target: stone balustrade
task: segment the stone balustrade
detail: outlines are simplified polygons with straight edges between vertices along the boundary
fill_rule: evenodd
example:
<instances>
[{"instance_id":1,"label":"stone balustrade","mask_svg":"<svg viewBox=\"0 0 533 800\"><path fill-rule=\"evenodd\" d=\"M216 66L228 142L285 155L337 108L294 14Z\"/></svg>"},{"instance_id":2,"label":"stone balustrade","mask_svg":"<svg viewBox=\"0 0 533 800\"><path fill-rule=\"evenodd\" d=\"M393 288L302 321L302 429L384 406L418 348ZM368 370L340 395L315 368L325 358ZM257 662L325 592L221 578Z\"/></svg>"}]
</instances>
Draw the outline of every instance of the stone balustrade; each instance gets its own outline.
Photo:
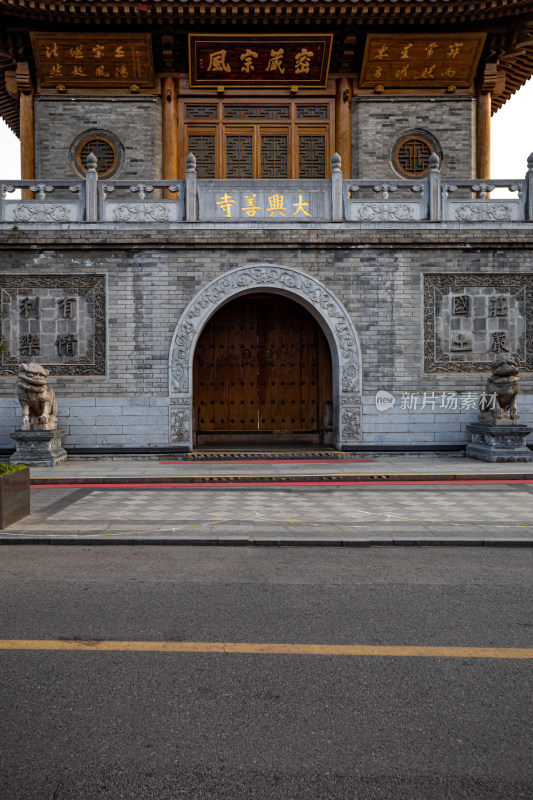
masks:
<instances>
[{"instance_id":1,"label":"stone balustrade","mask_svg":"<svg viewBox=\"0 0 533 800\"><path fill-rule=\"evenodd\" d=\"M40 225L74 223L165 225L176 223L271 224L348 223L369 226L384 224L421 223L489 224L498 225L533 222L533 153L529 158L525 178L517 180L500 180L442 179L437 155L430 156L430 169L427 177L419 180L386 179L364 180L343 180L340 157L336 154L332 157L331 177L323 180L226 179L220 180L197 178L195 156L188 155L185 180L169 181L148 180L144 183L118 180L99 180L96 170L96 158L90 153L85 179L75 181L0 181L0 223L15 225L31 223ZM34 193L34 199L17 199L9 196L22 188ZM508 198L491 198L490 194L501 188L508 190Z\"/></svg>"}]
</instances>

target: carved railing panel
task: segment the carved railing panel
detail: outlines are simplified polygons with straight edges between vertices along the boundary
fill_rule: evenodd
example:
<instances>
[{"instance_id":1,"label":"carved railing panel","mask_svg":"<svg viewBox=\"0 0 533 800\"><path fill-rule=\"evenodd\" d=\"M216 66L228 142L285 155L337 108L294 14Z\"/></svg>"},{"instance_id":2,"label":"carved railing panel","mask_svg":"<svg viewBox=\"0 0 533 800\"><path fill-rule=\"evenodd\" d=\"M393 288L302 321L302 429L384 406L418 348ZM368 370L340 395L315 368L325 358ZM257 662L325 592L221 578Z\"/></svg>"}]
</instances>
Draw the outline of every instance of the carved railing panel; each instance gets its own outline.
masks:
<instances>
[{"instance_id":1,"label":"carved railing panel","mask_svg":"<svg viewBox=\"0 0 533 800\"><path fill-rule=\"evenodd\" d=\"M485 181L459 181L442 183L442 206L444 219L448 221L472 223L504 223L524 220L526 188L524 181L507 181L503 180ZM504 189L516 194L516 197L491 199L490 194L496 189ZM463 196L454 198L455 192ZM465 192L467 196L470 192L470 198L464 196Z\"/></svg>"},{"instance_id":2,"label":"carved railing panel","mask_svg":"<svg viewBox=\"0 0 533 800\"><path fill-rule=\"evenodd\" d=\"M185 181L152 181L148 183L133 183L126 181L116 181L114 182L103 182L100 186L100 218L106 222L146 224L177 222L183 221L185 217ZM161 195L163 190L175 194L175 199L164 199Z\"/></svg>"},{"instance_id":3,"label":"carved railing panel","mask_svg":"<svg viewBox=\"0 0 533 800\"><path fill-rule=\"evenodd\" d=\"M18 181L0 182L0 221L10 222L14 224L23 223L34 223L45 224L79 222L84 221L85 202L84 181L61 181L45 182L16 180ZM34 199L22 199L11 195L19 194L21 189L28 189L34 193Z\"/></svg>"},{"instance_id":4,"label":"carved railing panel","mask_svg":"<svg viewBox=\"0 0 533 800\"><path fill-rule=\"evenodd\" d=\"M344 181L344 208L345 216L348 221L364 223L403 222L414 222L428 218L427 190L424 181L381 181Z\"/></svg>"}]
</instances>

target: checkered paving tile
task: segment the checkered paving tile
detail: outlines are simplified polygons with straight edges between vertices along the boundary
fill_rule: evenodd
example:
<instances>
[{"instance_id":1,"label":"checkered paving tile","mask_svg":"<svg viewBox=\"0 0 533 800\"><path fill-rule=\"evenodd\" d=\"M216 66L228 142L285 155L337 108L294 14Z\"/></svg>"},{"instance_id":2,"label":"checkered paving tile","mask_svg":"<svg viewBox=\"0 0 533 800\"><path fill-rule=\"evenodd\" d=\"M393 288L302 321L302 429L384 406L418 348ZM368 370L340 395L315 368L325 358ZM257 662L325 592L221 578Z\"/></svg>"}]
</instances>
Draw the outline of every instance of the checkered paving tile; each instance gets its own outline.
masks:
<instances>
[{"instance_id":1,"label":"checkered paving tile","mask_svg":"<svg viewBox=\"0 0 533 800\"><path fill-rule=\"evenodd\" d=\"M449 488L444 492L438 490L366 491L287 491L159 490L130 490L126 491L96 490L62 510L48 516L47 523L120 522L163 524L196 521L262 520L298 523L352 524L361 522L406 520L456 523L533 525L533 492L529 493L516 488L500 487L495 491L478 490L474 487L463 487L459 489Z\"/></svg>"}]
</instances>

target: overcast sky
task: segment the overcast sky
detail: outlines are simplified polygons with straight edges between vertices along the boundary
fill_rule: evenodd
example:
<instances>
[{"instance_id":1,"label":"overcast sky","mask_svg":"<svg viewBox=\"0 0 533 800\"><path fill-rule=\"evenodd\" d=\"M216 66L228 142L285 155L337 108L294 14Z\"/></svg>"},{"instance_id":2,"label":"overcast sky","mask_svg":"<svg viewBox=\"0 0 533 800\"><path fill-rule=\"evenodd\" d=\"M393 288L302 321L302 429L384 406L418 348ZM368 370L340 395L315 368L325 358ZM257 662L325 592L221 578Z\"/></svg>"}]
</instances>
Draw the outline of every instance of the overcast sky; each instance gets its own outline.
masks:
<instances>
[{"instance_id":1,"label":"overcast sky","mask_svg":"<svg viewBox=\"0 0 533 800\"><path fill-rule=\"evenodd\" d=\"M527 158L533 151L533 78L500 109L492 118L491 174L491 178L520 178L525 174ZM18 140L0 119L0 179L20 179L20 161ZM55 178L62 180L63 176L58 174ZM444 150L447 142L441 142Z\"/></svg>"}]
</instances>

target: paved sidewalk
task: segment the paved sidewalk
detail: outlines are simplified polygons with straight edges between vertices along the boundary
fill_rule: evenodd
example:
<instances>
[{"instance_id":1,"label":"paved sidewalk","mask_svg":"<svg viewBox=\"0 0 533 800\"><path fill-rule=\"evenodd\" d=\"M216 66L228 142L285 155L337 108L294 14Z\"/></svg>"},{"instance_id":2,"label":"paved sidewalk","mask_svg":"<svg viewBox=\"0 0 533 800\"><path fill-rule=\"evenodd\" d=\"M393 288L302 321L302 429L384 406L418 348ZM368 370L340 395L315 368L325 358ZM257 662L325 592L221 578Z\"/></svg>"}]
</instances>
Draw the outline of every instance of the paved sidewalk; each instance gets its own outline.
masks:
<instances>
[{"instance_id":1,"label":"paved sidewalk","mask_svg":"<svg viewBox=\"0 0 533 800\"><path fill-rule=\"evenodd\" d=\"M307 459L286 461L262 459L259 452L252 460L223 461L219 460L205 461L135 460L122 459L108 460L70 460L53 468L31 467L31 479L68 483L70 478L83 479L109 478L158 479L162 481L174 478L205 478L215 476L235 477L258 476L270 477L327 476L346 476L388 479L435 479L441 475L450 479L488 479L501 476L533 478L533 463L501 463L493 464L468 458L454 457L397 457L385 456L372 459L336 460Z\"/></svg>"},{"instance_id":2,"label":"paved sidewalk","mask_svg":"<svg viewBox=\"0 0 533 800\"><path fill-rule=\"evenodd\" d=\"M53 469L31 468L32 477L44 477L48 485L32 487L32 515L0 533L1 543L123 543L308 545L441 544L533 546L533 471L530 464L490 464L462 458L387 458L369 462L344 462L307 464L197 463L160 464L154 461L70 461ZM176 475L186 476L227 475L267 475L290 478L286 485L229 486L225 484L186 486L176 484L164 489L141 484L144 477L160 477L163 482ZM365 476L399 476L409 483L379 482L313 486L291 484L290 477L321 474ZM68 478L122 477L129 488L84 484L75 489L49 485L52 475L68 486ZM501 483L487 483L496 475L500 476ZM140 479L140 483L128 484L129 479ZM459 479L456 484L449 482L446 477Z\"/></svg>"}]
</instances>

